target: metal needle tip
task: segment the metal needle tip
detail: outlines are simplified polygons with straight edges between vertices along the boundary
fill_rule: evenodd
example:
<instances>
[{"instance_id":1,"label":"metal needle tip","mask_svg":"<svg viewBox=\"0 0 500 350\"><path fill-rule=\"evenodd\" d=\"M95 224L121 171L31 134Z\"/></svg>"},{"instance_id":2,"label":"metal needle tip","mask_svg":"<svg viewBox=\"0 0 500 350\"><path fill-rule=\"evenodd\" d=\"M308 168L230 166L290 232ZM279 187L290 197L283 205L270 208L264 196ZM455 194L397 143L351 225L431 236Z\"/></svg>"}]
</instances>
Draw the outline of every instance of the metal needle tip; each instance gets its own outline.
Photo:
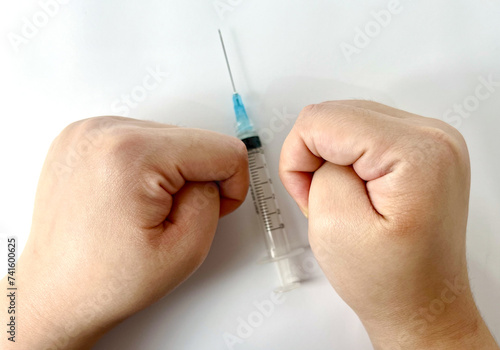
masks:
<instances>
[{"instance_id":1,"label":"metal needle tip","mask_svg":"<svg viewBox=\"0 0 500 350\"><path fill-rule=\"evenodd\" d=\"M238 93L236 91L236 90L232 74L228 59L224 43L221 31L219 28L218 31L225 59L229 74L233 90L234 94Z\"/></svg>"}]
</instances>

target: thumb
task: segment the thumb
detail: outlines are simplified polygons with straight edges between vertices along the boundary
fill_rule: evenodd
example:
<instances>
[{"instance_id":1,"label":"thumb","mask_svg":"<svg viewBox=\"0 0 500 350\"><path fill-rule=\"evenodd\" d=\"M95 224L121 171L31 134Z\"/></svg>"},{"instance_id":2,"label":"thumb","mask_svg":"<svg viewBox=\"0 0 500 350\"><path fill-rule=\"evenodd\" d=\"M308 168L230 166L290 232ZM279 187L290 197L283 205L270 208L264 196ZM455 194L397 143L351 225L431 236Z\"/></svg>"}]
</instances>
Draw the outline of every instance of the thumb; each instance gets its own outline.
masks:
<instances>
[{"instance_id":1,"label":"thumb","mask_svg":"<svg viewBox=\"0 0 500 350\"><path fill-rule=\"evenodd\" d=\"M211 246L217 226L219 217L220 199L218 186L213 182L186 182L184 186L174 195L172 209L165 221L165 229L163 233L163 246L170 247L176 256L177 260L175 264L184 269L193 270L200 266L206 257Z\"/></svg>"},{"instance_id":2,"label":"thumb","mask_svg":"<svg viewBox=\"0 0 500 350\"><path fill-rule=\"evenodd\" d=\"M346 249L350 246L359 244L360 241L367 238L373 228L382 218L378 212L374 209L370 200L365 183L356 173L351 166L341 166L326 162L314 173L309 194L309 237L311 245L315 253L322 254L326 252L335 253L331 250ZM318 233L323 233L320 237Z\"/></svg>"}]
</instances>

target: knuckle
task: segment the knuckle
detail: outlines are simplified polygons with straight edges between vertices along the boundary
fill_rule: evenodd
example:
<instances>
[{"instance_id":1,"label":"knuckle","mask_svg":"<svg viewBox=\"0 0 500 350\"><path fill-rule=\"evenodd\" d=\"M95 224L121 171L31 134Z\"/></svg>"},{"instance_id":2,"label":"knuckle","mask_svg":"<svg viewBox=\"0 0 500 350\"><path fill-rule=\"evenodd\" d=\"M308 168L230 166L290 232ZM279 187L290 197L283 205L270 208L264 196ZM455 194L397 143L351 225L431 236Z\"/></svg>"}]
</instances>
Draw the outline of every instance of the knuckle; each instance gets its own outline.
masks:
<instances>
[{"instance_id":1,"label":"knuckle","mask_svg":"<svg viewBox=\"0 0 500 350\"><path fill-rule=\"evenodd\" d=\"M299 114L294 125L294 130L307 130L309 126L315 123L322 123L330 118L335 115L335 110L330 106L324 103L320 103L318 104L311 104L303 108ZM334 105L333 108L337 108Z\"/></svg>"},{"instance_id":2,"label":"knuckle","mask_svg":"<svg viewBox=\"0 0 500 350\"><path fill-rule=\"evenodd\" d=\"M345 101L332 101L324 102L318 105L321 109L325 109L330 117L334 117L339 120L352 120L352 118L356 118L360 121L363 121L367 119L372 117L371 111L369 107L376 104L374 101L370 106L371 101L355 100L347 100Z\"/></svg>"},{"instance_id":3,"label":"knuckle","mask_svg":"<svg viewBox=\"0 0 500 350\"><path fill-rule=\"evenodd\" d=\"M143 136L138 133L131 131L122 130L121 132L117 131L107 137L104 149L103 156L111 159L120 164L130 164L132 160L137 160L143 157L140 155L143 154L145 140Z\"/></svg>"},{"instance_id":4,"label":"knuckle","mask_svg":"<svg viewBox=\"0 0 500 350\"><path fill-rule=\"evenodd\" d=\"M302 109L301 113L305 114L308 113L312 112L313 111L317 108L317 104L310 104L306 106Z\"/></svg>"},{"instance_id":5,"label":"knuckle","mask_svg":"<svg viewBox=\"0 0 500 350\"><path fill-rule=\"evenodd\" d=\"M88 159L89 163L91 160L95 166L101 169L106 169L106 173L112 173L121 174L125 171L129 172L139 168L144 168L145 159L149 156L146 145L147 140L147 136L139 132L137 128L131 127L127 127L118 119L114 117L97 117L89 119L80 126L83 137L95 139L93 156Z\"/></svg>"},{"instance_id":6,"label":"knuckle","mask_svg":"<svg viewBox=\"0 0 500 350\"><path fill-rule=\"evenodd\" d=\"M72 123L65 127L61 132L57 138L59 140L64 140L68 143L76 143L80 140L86 138L90 138L93 136L97 136L97 134L103 134L107 132L116 122L116 117L107 116L105 117L94 117L80 120Z\"/></svg>"},{"instance_id":7,"label":"knuckle","mask_svg":"<svg viewBox=\"0 0 500 350\"><path fill-rule=\"evenodd\" d=\"M118 118L113 116L98 116L100 117L95 117L84 119L74 123L75 125L74 129L80 133L83 134L91 132L95 130L106 130L113 126L117 124Z\"/></svg>"},{"instance_id":8,"label":"knuckle","mask_svg":"<svg viewBox=\"0 0 500 350\"><path fill-rule=\"evenodd\" d=\"M347 104L337 103L334 101L329 101L316 104L312 104L303 108L298 117L295 125L302 128L305 124L310 123L310 119L313 118L324 123L328 123L328 120L332 119L341 120L349 120L354 117L362 119L369 115L369 110L355 106L354 104Z\"/></svg>"},{"instance_id":9,"label":"knuckle","mask_svg":"<svg viewBox=\"0 0 500 350\"><path fill-rule=\"evenodd\" d=\"M464 137L459 133L450 133L445 129L440 127L436 127L425 127L422 131L427 142L431 143L434 157L439 161L450 161L463 160L467 158L467 152Z\"/></svg>"},{"instance_id":10,"label":"knuckle","mask_svg":"<svg viewBox=\"0 0 500 350\"><path fill-rule=\"evenodd\" d=\"M350 99L348 100L336 100L327 102L328 104L339 105L350 105L363 108L373 107L377 107L382 105L382 104L375 101L366 99Z\"/></svg>"},{"instance_id":11,"label":"knuckle","mask_svg":"<svg viewBox=\"0 0 500 350\"><path fill-rule=\"evenodd\" d=\"M466 147L466 143L465 139L461 133L454 127L447 123L441 120L436 120L436 125L440 128L448 133L448 134L452 139L456 146L460 147L461 149L465 149Z\"/></svg>"},{"instance_id":12,"label":"knuckle","mask_svg":"<svg viewBox=\"0 0 500 350\"><path fill-rule=\"evenodd\" d=\"M77 128L79 132L85 133L99 128L101 124L105 121L111 120L111 117L94 117L86 119L77 122Z\"/></svg>"},{"instance_id":13,"label":"knuckle","mask_svg":"<svg viewBox=\"0 0 500 350\"><path fill-rule=\"evenodd\" d=\"M75 162L85 162L89 161L89 155L94 155L101 146L105 143L107 136L108 130L102 128L105 120L108 126L115 122L109 117L94 117L73 122L65 127L55 139L51 146L51 151L64 161L62 163L71 163L70 167L75 166Z\"/></svg>"},{"instance_id":14,"label":"knuckle","mask_svg":"<svg viewBox=\"0 0 500 350\"><path fill-rule=\"evenodd\" d=\"M132 159L130 155L133 151L140 159L140 147L143 139L130 127L125 127L124 120L117 117L94 117L74 122L65 127L52 143L50 150L50 156L54 164L53 169L59 177L61 170L67 175L76 170L84 172L93 169L106 170L95 173L100 174L120 171L124 171L124 165L130 165Z\"/></svg>"},{"instance_id":15,"label":"knuckle","mask_svg":"<svg viewBox=\"0 0 500 350\"><path fill-rule=\"evenodd\" d=\"M299 114L296 124L301 122L305 119L316 114L318 107L318 105L316 104L310 104L303 108Z\"/></svg>"}]
</instances>

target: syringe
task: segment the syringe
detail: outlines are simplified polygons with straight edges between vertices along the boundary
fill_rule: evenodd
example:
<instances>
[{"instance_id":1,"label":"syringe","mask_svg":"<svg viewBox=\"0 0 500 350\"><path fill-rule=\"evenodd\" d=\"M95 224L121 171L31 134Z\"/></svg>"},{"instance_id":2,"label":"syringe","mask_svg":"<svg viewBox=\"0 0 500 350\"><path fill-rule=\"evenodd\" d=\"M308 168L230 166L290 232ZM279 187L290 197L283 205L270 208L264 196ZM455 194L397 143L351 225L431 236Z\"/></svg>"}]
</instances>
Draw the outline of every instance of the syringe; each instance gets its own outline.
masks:
<instances>
[{"instance_id":1,"label":"syringe","mask_svg":"<svg viewBox=\"0 0 500 350\"><path fill-rule=\"evenodd\" d=\"M265 158L262 144L247 114L240 95L237 93L234 82L221 32L219 29L219 35L233 90L233 103L236 116L237 132L237 137L241 139L247 147L248 155L250 178L250 188L256 211L260 219L261 225L264 232L266 245L268 252L267 257L259 261L261 263L276 262L281 282L281 286L275 289L276 292L284 292L296 288L300 285L300 278L292 268L290 258L304 252L303 248L291 250L277 201Z\"/></svg>"}]
</instances>

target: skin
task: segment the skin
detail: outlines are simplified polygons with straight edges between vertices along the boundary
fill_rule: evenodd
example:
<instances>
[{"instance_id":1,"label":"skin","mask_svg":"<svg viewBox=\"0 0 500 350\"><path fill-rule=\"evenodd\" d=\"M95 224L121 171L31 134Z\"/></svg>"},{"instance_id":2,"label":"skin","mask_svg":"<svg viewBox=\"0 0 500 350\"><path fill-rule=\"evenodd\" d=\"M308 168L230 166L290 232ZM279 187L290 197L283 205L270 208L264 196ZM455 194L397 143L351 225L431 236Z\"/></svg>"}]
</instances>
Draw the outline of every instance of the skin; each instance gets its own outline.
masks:
<instances>
[{"instance_id":1,"label":"skin","mask_svg":"<svg viewBox=\"0 0 500 350\"><path fill-rule=\"evenodd\" d=\"M465 251L465 238L469 199L470 169L467 147L459 132L444 122L416 115L368 101L334 101L306 107L300 115L282 148L280 171L282 182L309 220L309 240L313 251L326 276L338 293L360 317L376 349L498 349L473 300L468 279Z\"/></svg>"},{"instance_id":2,"label":"skin","mask_svg":"<svg viewBox=\"0 0 500 350\"><path fill-rule=\"evenodd\" d=\"M101 117L84 120L70 125L56 139L50 149L39 182L30 236L17 266L16 283L23 296L17 311L23 317L16 344L0 339L0 349L90 349L103 334L121 321L165 296L194 272L207 256L220 217L234 211L245 198L248 188L247 151L240 140L216 133L118 117ZM467 218L470 171L467 149L461 135L447 124L374 103L357 101L338 101L305 107L284 144L280 164L280 175L285 186L309 220L309 237L312 249L331 284L360 317L377 349L498 349L475 305L468 282L465 255L465 230ZM440 314L431 313L443 304ZM7 288L5 277L0 287Z\"/></svg>"},{"instance_id":3,"label":"skin","mask_svg":"<svg viewBox=\"0 0 500 350\"><path fill-rule=\"evenodd\" d=\"M237 139L209 131L177 128L162 124L117 117L85 119L70 125L53 142L42 171L37 192L31 234L17 266L18 304L18 335L16 344L7 343L5 335L1 337L0 349L89 349L107 331L121 321L163 297L190 276L204 260L210 248L219 218L231 212L241 204L248 190L247 152L243 143ZM6 288L4 278L1 287Z\"/></svg>"}]
</instances>

